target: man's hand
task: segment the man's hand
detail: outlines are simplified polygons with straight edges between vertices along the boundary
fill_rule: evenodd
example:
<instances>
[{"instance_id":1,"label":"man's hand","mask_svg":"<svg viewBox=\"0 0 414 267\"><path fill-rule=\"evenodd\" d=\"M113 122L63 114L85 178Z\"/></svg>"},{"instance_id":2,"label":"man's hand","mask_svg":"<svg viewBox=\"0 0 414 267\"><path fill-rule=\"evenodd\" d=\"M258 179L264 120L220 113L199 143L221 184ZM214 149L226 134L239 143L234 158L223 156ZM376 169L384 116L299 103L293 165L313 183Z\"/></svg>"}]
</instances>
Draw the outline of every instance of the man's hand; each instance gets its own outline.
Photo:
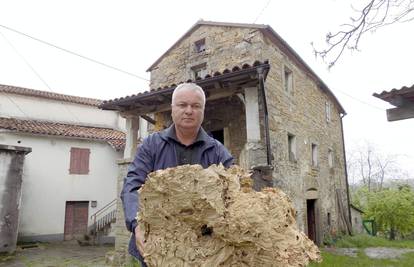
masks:
<instances>
[{"instance_id":1,"label":"man's hand","mask_svg":"<svg viewBox=\"0 0 414 267\"><path fill-rule=\"evenodd\" d=\"M144 254L144 233L143 233L140 231L138 226L136 226L135 231L134 229L136 241L137 247L142 257Z\"/></svg>"}]
</instances>

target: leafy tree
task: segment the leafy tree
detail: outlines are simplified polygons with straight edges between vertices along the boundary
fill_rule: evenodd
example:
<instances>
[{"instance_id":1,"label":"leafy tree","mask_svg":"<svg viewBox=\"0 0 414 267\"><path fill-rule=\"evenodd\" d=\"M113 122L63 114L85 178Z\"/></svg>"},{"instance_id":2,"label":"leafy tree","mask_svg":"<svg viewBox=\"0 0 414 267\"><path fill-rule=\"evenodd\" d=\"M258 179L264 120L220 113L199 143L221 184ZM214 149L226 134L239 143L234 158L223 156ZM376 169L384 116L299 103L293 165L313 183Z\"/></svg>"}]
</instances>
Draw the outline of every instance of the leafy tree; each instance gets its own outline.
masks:
<instances>
[{"instance_id":1,"label":"leafy tree","mask_svg":"<svg viewBox=\"0 0 414 267\"><path fill-rule=\"evenodd\" d=\"M394 240L397 234L398 233L404 235L413 231L414 229L414 193L408 185L404 185L397 188L389 188L376 192L367 192L367 203L365 211L366 213L366 218L375 220L378 230L384 232L389 232L389 240Z\"/></svg>"}]
</instances>

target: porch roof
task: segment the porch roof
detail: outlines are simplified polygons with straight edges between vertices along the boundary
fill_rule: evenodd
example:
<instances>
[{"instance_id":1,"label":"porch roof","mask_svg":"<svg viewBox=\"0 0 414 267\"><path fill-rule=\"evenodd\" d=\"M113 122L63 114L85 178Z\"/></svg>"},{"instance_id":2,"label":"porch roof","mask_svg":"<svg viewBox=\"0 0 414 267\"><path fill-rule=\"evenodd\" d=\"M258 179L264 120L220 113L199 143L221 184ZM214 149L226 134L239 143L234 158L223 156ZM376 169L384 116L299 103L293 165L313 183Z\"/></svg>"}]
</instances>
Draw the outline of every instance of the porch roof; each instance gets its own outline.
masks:
<instances>
[{"instance_id":1,"label":"porch roof","mask_svg":"<svg viewBox=\"0 0 414 267\"><path fill-rule=\"evenodd\" d=\"M374 92L373 96L374 96L393 105L397 107L401 107L405 104L409 104L410 102L414 107L414 83L411 87L403 86L403 87L399 89L395 89L395 88L389 91L384 91L379 94Z\"/></svg>"},{"instance_id":2,"label":"porch roof","mask_svg":"<svg viewBox=\"0 0 414 267\"><path fill-rule=\"evenodd\" d=\"M410 88L405 86L399 89L393 89L388 92L384 90L381 94L375 93L372 95L376 97L391 104L396 107L394 108L387 109L387 117L388 121L394 121L406 119L414 118L414 83Z\"/></svg>"},{"instance_id":3,"label":"porch roof","mask_svg":"<svg viewBox=\"0 0 414 267\"><path fill-rule=\"evenodd\" d=\"M262 71L265 79L270 68L268 61L261 62L256 60L253 65L245 64L241 66L235 66L231 69L226 69L221 72L216 72L212 75L207 75L203 78L199 78L194 81L188 80L185 82L194 82L203 88L206 94L207 100L217 99L233 95L238 92L244 87L250 87L255 86L259 83L258 75L258 71ZM117 110L123 112L133 112L136 114L145 114L163 110L169 109L172 93L178 84L172 84L172 85L161 88L154 89L133 95L105 101L98 107L105 110Z\"/></svg>"}]
</instances>

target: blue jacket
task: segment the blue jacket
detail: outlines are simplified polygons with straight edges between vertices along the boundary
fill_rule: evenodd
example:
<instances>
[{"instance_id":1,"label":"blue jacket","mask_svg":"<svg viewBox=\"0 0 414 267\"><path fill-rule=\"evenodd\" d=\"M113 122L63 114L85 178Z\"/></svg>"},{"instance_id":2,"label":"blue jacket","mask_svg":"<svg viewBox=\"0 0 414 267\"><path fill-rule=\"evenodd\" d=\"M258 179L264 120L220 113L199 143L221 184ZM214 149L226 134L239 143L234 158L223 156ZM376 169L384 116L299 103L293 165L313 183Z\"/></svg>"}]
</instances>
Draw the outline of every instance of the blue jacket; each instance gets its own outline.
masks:
<instances>
[{"instance_id":1,"label":"blue jacket","mask_svg":"<svg viewBox=\"0 0 414 267\"><path fill-rule=\"evenodd\" d=\"M136 217L139 205L139 198L137 190L144 184L147 176L150 172L171 167L176 167L178 164L174 142L171 138L174 125L162 131L154 133L144 139L142 144L138 147L137 152L133 161L129 166L127 175L124 179L124 185L121 193L121 197L123 204L125 219L127 229L133 233L135 228L137 225ZM233 164L233 158L226 148L218 141L211 137L201 128L198 139L202 141L201 148L197 150L199 152L196 156L197 162L205 168L213 164L218 164L222 163L226 168ZM135 242L135 236L133 234L129 244L129 252L134 256L139 258Z\"/></svg>"}]
</instances>

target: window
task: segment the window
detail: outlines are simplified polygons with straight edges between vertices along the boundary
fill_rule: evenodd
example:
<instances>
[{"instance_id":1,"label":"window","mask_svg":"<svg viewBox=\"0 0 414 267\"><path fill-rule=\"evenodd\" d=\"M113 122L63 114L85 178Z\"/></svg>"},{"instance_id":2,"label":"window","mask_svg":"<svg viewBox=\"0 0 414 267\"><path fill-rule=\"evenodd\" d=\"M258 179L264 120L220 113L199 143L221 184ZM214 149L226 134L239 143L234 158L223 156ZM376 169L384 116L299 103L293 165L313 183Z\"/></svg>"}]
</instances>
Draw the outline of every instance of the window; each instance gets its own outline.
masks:
<instances>
[{"instance_id":1,"label":"window","mask_svg":"<svg viewBox=\"0 0 414 267\"><path fill-rule=\"evenodd\" d=\"M325 105L326 121L329 122L331 121L331 104L327 101L325 104Z\"/></svg>"},{"instance_id":2,"label":"window","mask_svg":"<svg viewBox=\"0 0 414 267\"><path fill-rule=\"evenodd\" d=\"M329 227L331 224L331 215L329 211L327 214L327 223Z\"/></svg>"},{"instance_id":3,"label":"window","mask_svg":"<svg viewBox=\"0 0 414 267\"><path fill-rule=\"evenodd\" d=\"M288 156L290 161L295 162L297 158L296 157L296 137L292 134L288 133L288 151L289 155Z\"/></svg>"},{"instance_id":4,"label":"window","mask_svg":"<svg viewBox=\"0 0 414 267\"><path fill-rule=\"evenodd\" d=\"M318 150L317 145L312 143L312 165L313 167L317 167L318 165Z\"/></svg>"},{"instance_id":5,"label":"window","mask_svg":"<svg viewBox=\"0 0 414 267\"><path fill-rule=\"evenodd\" d=\"M204 78L207 74L207 70L206 63L201 64L196 66L193 66L191 69L193 73L193 79L195 80L200 78Z\"/></svg>"},{"instance_id":6,"label":"window","mask_svg":"<svg viewBox=\"0 0 414 267\"><path fill-rule=\"evenodd\" d=\"M285 91L290 93L293 92L293 84L292 71L290 69L285 66L284 69L284 78L283 83L284 81L284 87Z\"/></svg>"},{"instance_id":7,"label":"window","mask_svg":"<svg viewBox=\"0 0 414 267\"><path fill-rule=\"evenodd\" d=\"M198 53L204 52L206 49L205 43L205 39L204 38L200 40L199 40L194 43L195 45L195 51Z\"/></svg>"},{"instance_id":8,"label":"window","mask_svg":"<svg viewBox=\"0 0 414 267\"><path fill-rule=\"evenodd\" d=\"M332 149L328 149L328 166L331 168L333 168L334 164L334 154Z\"/></svg>"},{"instance_id":9,"label":"window","mask_svg":"<svg viewBox=\"0 0 414 267\"><path fill-rule=\"evenodd\" d=\"M84 175L89 173L89 162L90 150L86 148L76 148L72 147L70 151L71 155L70 156L70 166L69 173L72 174L82 174Z\"/></svg>"}]
</instances>

